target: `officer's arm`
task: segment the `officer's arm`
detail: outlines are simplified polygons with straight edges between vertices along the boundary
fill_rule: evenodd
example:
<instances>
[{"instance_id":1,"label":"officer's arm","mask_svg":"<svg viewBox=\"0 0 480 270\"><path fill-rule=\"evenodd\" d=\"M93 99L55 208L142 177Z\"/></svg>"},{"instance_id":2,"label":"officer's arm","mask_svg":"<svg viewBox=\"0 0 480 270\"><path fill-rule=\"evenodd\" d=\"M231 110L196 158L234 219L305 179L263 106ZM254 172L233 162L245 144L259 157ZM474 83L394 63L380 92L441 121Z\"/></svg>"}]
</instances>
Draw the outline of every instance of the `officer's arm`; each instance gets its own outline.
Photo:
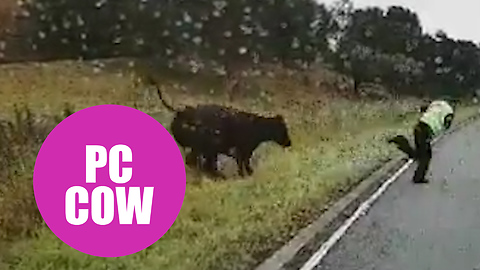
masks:
<instances>
[{"instance_id":1,"label":"officer's arm","mask_svg":"<svg viewBox=\"0 0 480 270\"><path fill-rule=\"evenodd\" d=\"M450 128L454 118L454 114L448 114L444 119L444 125L446 129L449 129Z\"/></svg>"}]
</instances>

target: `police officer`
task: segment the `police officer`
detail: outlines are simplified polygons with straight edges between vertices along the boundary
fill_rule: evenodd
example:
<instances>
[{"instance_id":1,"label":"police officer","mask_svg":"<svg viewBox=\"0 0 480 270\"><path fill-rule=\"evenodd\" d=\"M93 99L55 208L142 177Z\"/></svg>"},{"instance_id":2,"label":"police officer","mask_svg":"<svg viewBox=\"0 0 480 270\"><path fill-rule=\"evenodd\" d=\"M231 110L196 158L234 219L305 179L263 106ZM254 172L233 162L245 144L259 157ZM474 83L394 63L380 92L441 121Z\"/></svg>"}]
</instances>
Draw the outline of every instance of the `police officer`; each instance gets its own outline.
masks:
<instances>
[{"instance_id":1,"label":"police officer","mask_svg":"<svg viewBox=\"0 0 480 270\"><path fill-rule=\"evenodd\" d=\"M422 106L422 115L414 129L415 149L411 147L407 139L401 135L397 136L388 142L396 144L399 149L407 154L411 158L417 161L418 165L413 178L413 183L428 183L428 181L425 177L425 175L428 170L432 155L431 148L431 140L446 130L450 128L452 122L454 117L454 109L447 101L441 100L437 100L430 103L429 106Z\"/></svg>"}]
</instances>

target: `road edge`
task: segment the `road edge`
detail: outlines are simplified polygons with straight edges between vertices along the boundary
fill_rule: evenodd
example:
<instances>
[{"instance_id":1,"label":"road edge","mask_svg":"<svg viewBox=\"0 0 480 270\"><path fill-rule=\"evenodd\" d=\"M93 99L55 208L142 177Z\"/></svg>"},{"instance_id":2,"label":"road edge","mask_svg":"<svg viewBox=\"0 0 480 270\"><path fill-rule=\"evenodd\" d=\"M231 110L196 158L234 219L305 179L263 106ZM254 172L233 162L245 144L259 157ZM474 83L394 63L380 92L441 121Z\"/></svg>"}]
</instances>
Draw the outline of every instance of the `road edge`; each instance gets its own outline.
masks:
<instances>
[{"instance_id":1,"label":"road edge","mask_svg":"<svg viewBox=\"0 0 480 270\"><path fill-rule=\"evenodd\" d=\"M388 180L395 173L408 162L408 158L399 157L395 157L372 172L351 191L337 201L323 214L317 219L301 230L289 241L283 247L276 251L268 258L253 269L256 270L274 270L297 269L308 260L310 256L314 253L333 232L340 227L343 222L348 219L360 205ZM433 145L436 145L452 134L460 130L476 120L480 117L480 113L476 113L457 123L448 131L434 140Z\"/></svg>"}]
</instances>

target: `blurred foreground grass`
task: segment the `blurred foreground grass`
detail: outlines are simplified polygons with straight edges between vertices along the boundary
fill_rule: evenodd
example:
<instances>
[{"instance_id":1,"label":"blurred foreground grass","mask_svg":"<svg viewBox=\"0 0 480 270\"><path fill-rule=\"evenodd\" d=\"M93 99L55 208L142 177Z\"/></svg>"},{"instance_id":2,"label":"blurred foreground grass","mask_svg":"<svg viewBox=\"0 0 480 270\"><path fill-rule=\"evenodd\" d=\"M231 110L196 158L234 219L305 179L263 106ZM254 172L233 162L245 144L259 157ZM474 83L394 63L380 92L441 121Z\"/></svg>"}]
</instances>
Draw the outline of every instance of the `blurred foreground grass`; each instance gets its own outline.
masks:
<instances>
[{"instance_id":1,"label":"blurred foreground grass","mask_svg":"<svg viewBox=\"0 0 480 270\"><path fill-rule=\"evenodd\" d=\"M0 128L2 138L5 143L0 144L0 153L8 172L3 172L0 181L0 269L83 269L87 270L112 269L167 269L178 270L201 269L249 269L282 244L326 209L328 205L355 185L364 175L383 162L399 154L397 150L386 144L386 137L400 133L410 136L412 126L416 120L419 101L413 99L381 101L353 100L327 95L321 91L289 80L266 80L255 85L257 94L237 100L233 105L250 111L280 113L286 116L294 145L291 150L285 151L274 145L263 145L255 153L255 173L251 178L243 179L233 178L224 182L210 182L187 169L187 188L183 207L176 222L163 238L142 252L122 258L96 258L78 252L64 244L41 222L33 196L32 173L35 155L41 142L37 141L56 121L46 121L45 115L57 114L67 104L73 104L76 110L94 105L109 103L135 106L146 112L161 111L153 116L167 127L172 115L165 111L153 95L134 87L128 74L116 72L98 72L88 66L65 62L46 65L11 65L0 68L0 111L9 122ZM214 80L206 82L200 78L178 78L191 87L168 87L168 97L178 106L208 101L221 103L221 95L215 95L219 83ZM460 106L457 121L475 113L477 109L472 106ZM10 114L16 103L30 107L33 114L25 110ZM164 83L175 86L170 77Z\"/></svg>"}]
</instances>

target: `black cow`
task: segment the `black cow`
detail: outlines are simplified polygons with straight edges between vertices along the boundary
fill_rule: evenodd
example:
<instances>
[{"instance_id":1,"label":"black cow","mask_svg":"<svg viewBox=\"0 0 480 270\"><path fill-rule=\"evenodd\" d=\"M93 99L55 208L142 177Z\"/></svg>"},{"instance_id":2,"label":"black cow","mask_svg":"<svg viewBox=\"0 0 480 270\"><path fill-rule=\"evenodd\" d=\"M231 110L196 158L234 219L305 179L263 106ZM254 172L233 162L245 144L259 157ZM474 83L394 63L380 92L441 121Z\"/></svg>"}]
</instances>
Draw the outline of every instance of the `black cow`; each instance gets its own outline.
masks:
<instances>
[{"instance_id":1,"label":"black cow","mask_svg":"<svg viewBox=\"0 0 480 270\"><path fill-rule=\"evenodd\" d=\"M282 116L270 117L263 117L250 113L241 111L228 107L217 105L201 105L197 107L187 107L182 110L175 109L164 101L161 91L157 88L160 99L167 109L176 113L171 125L172 134L179 145L185 148L191 148L190 158L204 159L206 170L219 176L216 166L218 154L223 154L235 158L237 163L240 176L244 177L244 169L250 175L254 172L250 165L250 159L255 149L263 142L272 141L284 147L291 147L291 142L285 122Z\"/></svg>"}]
</instances>

